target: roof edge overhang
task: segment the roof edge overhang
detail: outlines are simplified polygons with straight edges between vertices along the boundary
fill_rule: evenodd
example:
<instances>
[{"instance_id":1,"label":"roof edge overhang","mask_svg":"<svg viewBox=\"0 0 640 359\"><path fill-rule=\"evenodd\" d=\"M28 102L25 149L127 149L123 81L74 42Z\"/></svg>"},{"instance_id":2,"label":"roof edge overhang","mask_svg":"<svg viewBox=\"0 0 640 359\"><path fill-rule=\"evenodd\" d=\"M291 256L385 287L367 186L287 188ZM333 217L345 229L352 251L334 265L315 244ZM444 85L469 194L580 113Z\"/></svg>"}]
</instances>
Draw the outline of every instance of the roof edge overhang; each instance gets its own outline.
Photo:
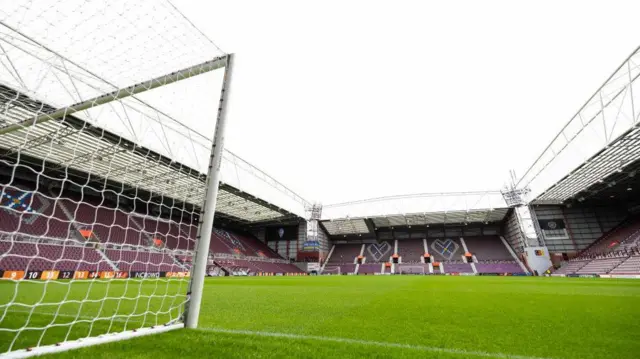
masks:
<instances>
[{"instance_id":1,"label":"roof edge overhang","mask_svg":"<svg viewBox=\"0 0 640 359\"><path fill-rule=\"evenodd\" d=\"M355 217L332 218L330 219L322 219L319 221L324 222L344 221L353 220L362 220L382 218L400 217L421 216L432 214L459 213L482 212L488 212L501 210L508 211L511 207L503 206L505 207L492 208L488 208L469 210L462 210L440 211L432 211L422 212L403 214L394 214L378 215ZM474 220L470 220L466 223L484 223L485 221ZM454 223L452 222L442 222L445 223ZM431 222L434 223L441 223L439 222ZM426 224L432 224L430 222Z\"/></svg>"},{"instance_id":2,"label":"roof edge overhang","mask_svg":"<svg viewBox=\"0 0 640 359\"><path fill-rule=\"evenodd\" d=\"M134 196L138 199L174 207L189 208L193 211L200 206L174 198L168 198L164 196L155 194L143 188L129 186L113 180L100 177L68 167L62 167L53 163L21 153L19 157L20 163L28 164L31 173L46 173L46 176L39 178L49 184L66 181L80 187L85 186L96 188L102 188L113 195L124 195L130 197ZM225 183L220 182L220 188L237 196L282 214L282 217L273 220L257 221L253 222L216 211L216 217L241 226L259 226L268 223L287 223L299 219L299 216L284 209L269 203L259 198ZM0 147L0 162L9 165L18 163L18 153L3 152ZM15 171L14 176L26 181L33 181L33 177L28 174L26 169ZM185 173L183 165L174 169L179 170L188 175L194 175L195 171ZM206 179L204 175L197 174L197 178L204 183ZM26 168L27 166L20 166Z\"/></svg>"},{"instance_id":3,"label":"roof edge overhang","mask_svg":"<svg viewBox=\"0 0 640 359\"><path fill-rule=\"evenodd\" d=\"M542 198L551 191L568 181L577 173L584 170L588 170L588 166L590 166L597 161L599 157L605 153L608 149L619 146L627 137L637 130L640 125L640 123L638 123L621 134L609 144L598 151L582 163L574 168L552 185L539 194L535 199L531 200L531 204L538 205L548 205L563 204L568 200L574 197L581 192L587 191L599 181L592 183L571 195L564 198L548 199ZM617 171L623 171L637 161L637 158L627 163L620 165ZM614 171L607 173L603 178L599 179L602 180L616 172Z\"/></svg>"}]
</instances>

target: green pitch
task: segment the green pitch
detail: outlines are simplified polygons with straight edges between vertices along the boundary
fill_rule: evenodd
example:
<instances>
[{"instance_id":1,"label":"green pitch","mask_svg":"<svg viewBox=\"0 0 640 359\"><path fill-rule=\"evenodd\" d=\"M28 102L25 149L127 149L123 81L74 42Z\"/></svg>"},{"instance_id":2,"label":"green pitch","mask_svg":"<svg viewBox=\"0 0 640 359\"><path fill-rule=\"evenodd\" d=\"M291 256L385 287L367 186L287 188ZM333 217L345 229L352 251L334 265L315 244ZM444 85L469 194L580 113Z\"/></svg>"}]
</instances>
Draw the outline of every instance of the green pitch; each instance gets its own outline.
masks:
<instances>
[{"instance_id":1,"label":"green pitch","mask_svg":"<svg viewBox=\"0 0 640 359\"><path fill-rule=\"evenodd\" d=\"M336 276L332 277L272 277L207 279L199 330L182 330L68 352L52 356L59 358L153 358L170 357L229 358L320 358L405 357L434 358L509 358L523 359L546 358L637 358L640 354L640 281L589 279L505 277ZM160 323L179 315L180 298L174 294L186 288L186 281L173 279L170 283L147 279L96 283L79 282L71 288L61 283L50 282L45 291L42 283L22 282L14 302L44 303L65 297L74 301L82 298L127 297L125 301L109 300L83 304L70 302L58 312L63 315L52 319L51 307L41 306L29 316L28 308L10 306L0 324L0 328L20 328L26 323L50 326L47 332L25 330L15 342L19 347L57 342L66 336L70 339L111 330ZM113 313L123 314L136 313L128 322L124 316L115 321L82 322L72 326L58 325L100 314L106 317ZM8 303L14 295L15 283L0 283L0 305ZM15 333L0 330L0 353L15 339ZM136 293L143 293L149 297L136 301ZM165 292L173 296L166 300ZM1 316L6 307L0 307Z\"/></svg>"}]
</instances>

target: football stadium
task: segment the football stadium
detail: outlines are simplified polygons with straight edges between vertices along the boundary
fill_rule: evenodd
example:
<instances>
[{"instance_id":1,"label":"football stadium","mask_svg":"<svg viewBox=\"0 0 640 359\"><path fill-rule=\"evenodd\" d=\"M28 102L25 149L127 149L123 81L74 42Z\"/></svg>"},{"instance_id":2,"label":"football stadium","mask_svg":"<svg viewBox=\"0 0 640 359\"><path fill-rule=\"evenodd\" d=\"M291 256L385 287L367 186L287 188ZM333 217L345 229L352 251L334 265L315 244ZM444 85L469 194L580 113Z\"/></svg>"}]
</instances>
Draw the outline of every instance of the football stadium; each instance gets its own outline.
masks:
<instances>
[{"instance_id":1,"label":"football stadium","mask_svg":"<svg viewBox=\"0 0 640 359\"><path fill-rule=\"evenodd\" d=\"M639 47L620 63L585 102L574 104L577 111L525 172L490 190L400 195L329 204L304 198L285 184L224 146L228 103L232 96L234 56L221 50L169 1L19 1L2 2L0 21L0 358L50 357L55 358L157 358L161 357L294 358L503 358L528 359L639 358L640 349L640 129Z\"/></svg>"}]
</instances>

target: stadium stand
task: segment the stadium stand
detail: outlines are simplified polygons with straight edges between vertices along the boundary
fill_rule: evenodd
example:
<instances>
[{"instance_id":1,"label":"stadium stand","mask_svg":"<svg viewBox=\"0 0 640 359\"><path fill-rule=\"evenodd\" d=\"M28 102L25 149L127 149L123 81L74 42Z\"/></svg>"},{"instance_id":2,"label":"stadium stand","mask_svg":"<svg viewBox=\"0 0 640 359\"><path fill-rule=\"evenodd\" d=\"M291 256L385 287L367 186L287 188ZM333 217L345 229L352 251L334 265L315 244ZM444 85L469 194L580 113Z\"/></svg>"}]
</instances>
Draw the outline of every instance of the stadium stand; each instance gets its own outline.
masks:
<instances>
[{"instance_id":1,"label":"stadium stand","mask_svg":"<svg viewBox=\"0 0 640 359\"><path fill-rule=\"evenodd\" d=\"M614 257L616 258L595 259L590 262L576 272L578 274L604 274L609 273L613 269L623 262L626 258L620 257Z\"/></svg>"},{"instance_id":2,"label":"stadium stand","mask_svg":"<svg viewBox=\"0 0 640 359\"><path fill-rule=\"evenodd\" d=\"M523 271L519 264L514 261L498 261L493 263L489 262L476 263L475 265L478 273L523 273Z\"/></svg>"},{"instance_id":3,"label":"stadium stand","mask_svg":"<svg viewBox=\"0 0 640 359\"><path fill-rule=\"evenodd\" d=\"M461 244L459 238L446 238L442 239L427 239L429 251L436 261L445 261L460 260L462 255L464 254L463 246Z\"/></svg>"},{"instance_id":4,"label":"stadium stand","mask_svg":"<svg viewBox=\"0 0 640 359\"><path fill-rule=\"evenodd\" d=\"M7 186L2 188L2 198L0 214L0 270L108 270L158 272L183 271L191 266L179 263L190 263L197 229L192 225L182 224L154 216L125 211L97 198L87 196L59 197L55 200L42 193L21 188ZM237 257L236 267L247 268L247 272L296 273L302 272L299 268L285 261L265 244L253 236L233 231L214 228L210 250L212 254L227 254ZM104 247L104 253L116 268L112 267L97 249L82 246L81 240ZM60 244L29 243L31 238L41 241L49 237ZM70 239L79 242L71 245L60 241ZM174 255L176 250L186 254L179 259ZM38 257L30 260L32 256Z\"/></svg>"},{"instance_id":5,"label":"stadium stand","mask_svg":"<svg viewBox=\"0 0 640 359\"><path fill-rule=\"evenodd\" d=\"M427 264L419 263L413 264L400 264L396 266L396 270L395 273L402 274L430 274L429 269L429 265Z\"/></svg>"},{"instance_id":6,"label":"stadium stand","mask_svg":"<svg viewBox=\"0 0 640 359\"><path fill-rule=\"evenodd\" d=\"M615 268L608 273L612 274L640 274L640 255L634 255L626 259Z\"/></svg>"},{"instance_id":7,"label":"stadium stand","mask_svg":"<svg viewBox=\"0 0 640 359\"><path fill-rule=\"evenodd\" d=\"M618 251L627 252L640 248L640 232L636 232L631 236L624 240L617 249Z\"/></svg>"},{"instance_id":8,"label":"stadium stand","mask_svg":"<svg viewBox=\"0 0 640 359\"><path fill-rule=\"evenodd\" d=\"M565 275L578 274L640 274L640 270L635 265L636 255L640 253L639 243L640 239L640 220L636 217L631 217L613 228L613 229L603 235L583 251L577 257L563 263L563 265L553 273L558 274Z\"/></svg>"},{"instance_id":9,"label":"stadium stand","mask_svg":"<svg viewBox=\"0 0 640 359\"><path fill-rule=\"evenodd\" d=\"M184 268L179 266L175 263L170 255L162 253L157 253L142 251L119 250L113 249L106 249L105 253L110 260L114 263L119 270L124 271L166 272L175 271L184 271Z\"/></svg>"},{"instance_id":10,"label":"stadium stand","mask_svg":"<svg viewBox=\"0 0 640 359\"><path fill-rule=\"evenodd\" d=\"M66 220L73 221L78 229L85 229L90 230L97 240L103 243L122 244L126 244L136 246L149 246L151 243L151 238L141 230L139 224L134 221L132 216L121 210L93 200L77 201L69 199L59 199L63 206L68 210L71 217Z\"/></svg>"},{"instance_id":11,"label":"stadium stand","mask_svg":"<svg viewBox=\"0 0 640 359\"><path fill-rule=\"evenodd\" d=\"M327 263L327 264L324 269L326 271L322 273L329 273L336 274L334 270L335 268L339 268L340 270L340 274L350 274L355 272L356 266L355 264L343 264Z\"/></svg>"},{"instance_id":12,"label":"stadium stand","mask_svg":"<svg viewBox=\"0 0 640 359\"><path fill-rule=\"evenodd\" d=\"M114 269L95 249L84 246L43 244L41 243L17 242L0 241L0 268L7 270L23 270L27 269L37 271L50 270L73 271L79 270L94 271L110 271Z\"/></svg>"},{"instance_id":13,"label":"stadium stand","mask_svg":"<svg viewBox=\"0 0 640 359\"><path fill-rule=\"evenodd\" d=\"M327 262L325 265L325 269L331 269L336 267L340 267L341 274L347 274L355 272L356 266L354 263L362 248L362 244L336 244L332 254L327 260Z\"/></svg>"},{"instance_id":14,"label":"stadium stand","mask_svg":"<svg viewBox=\"0 0 640 359\"><path fill-rule=\"evenodd\" d=\"M0 212L0 230L4 233L18 233L30 236L56 238L65 239L69 237L70 228L70 224L62 210L56 205L56 201L38 193L13 187L2 187L1 192L0 204L4 210Z\"/></svg>"},{"instance_id":15,"label":"stadium stand","mask_svg":"<svg viewBox=\"0 0 640 359\"><path fill-rule=\"evenodd\" d=\"M598 255L620 249L629 249L638 245L638 238L640 238L640 218L634 217L623 222L607 233L579 254L582 257L586 257L592 255Z\"/></svg>"},{"instance_id":16,"label":"stadium stand","mask_svg":"<svg viewBox=\"0 0 640 359\"><path fill-rule=\"evenodd\" d=\"M257 239L253 236L249 234L245 234L238 232L233 233L255 256L261 257L278 259L282 257L275 252L270 248L263 242Z\"/></svg>"},{"instance_id":17,"label":"stadium stand","mask_svg":"<svg viewBox=\"0 0 640 359\"><path fill-rule=\"evenodd\" d=\"M226 229L222 229L214 228L211 245L211 250L216 253L222 253L239 254L247 256L252 256L270 258L282 258L265 244L250 235Z\"/></svg>"},{"instance_id":18,"label":"stadium stand","mask_svg":"<svg viewBox=\"0 0 640 359\"><path fill-rule=\"evenodd\" d=\"M405 239L403 240L398 240L398 254L402 259L402 263L421 263L421 257L425 254L424 245L424 241L421 239Z\"/></svg>"},{"instance_id":19,"label":"stadium stand","mask_svg":"<svg viewBox=\"0 0 640 359\"><path fill-rule=\"evenodd\" d=\"M473 273L473 270L470 263L463 263L460 261L454 262L451 261L443 263L444 272L447 273Z\"/></svg>"},{"instance_id":20,"label":"stadium stand","mask_svg":"<svg viewBox=\"0 0 640 359\"><path fill-rule=\"evenodd\" d=\"M363 244L337 244L330 258L328 258L328 263L341 264L349 264L354 263L356 258L360 253Z\"/></svg>"},{"instance_id":21,"label":"stadium stand","mask_svg":"<svg viewBox=\"0 0 640 359\"><path fill-rule=\"evenodd\" d=\"M524 271L515 260L498 236L471 236L465 238L466 245L479 261L475 264L478 273L523 273ZM427 240L429 251L435 261L443 263L443 271L434 270L434 274L447 273L474 273L471 263L466 263L462 258L464 250L459 238L449 238L445 239L431 239ZM429 273L429 265L421 262L421 258L424 254L424 242L420 239L398 240L398 253L403 262L395 266L395 273L422 272L423 267L425 275ZM343 274L351 272L355 269L354 261L362 249L362 244L337 244L332 255L328 260L326 268L340 266ZM381 248L380 243L365 245L366 263L359 265L358 274L368 274L390 272L391 268L382 270L382 263L387 260L381 258L372 258L370 246L374 245L374 249Z\"/></svg>"},{"instance_id":22,"label":"stadium stand","mask_svg":"<svg viewBox=\"0 0 640 359\"><path fill-rule=\"evenodd\" d=\"M587 260L573 260L565 263L561 268L554 272L557 274L569 274L577 272L580 269L589 263L589 261Z\"/></svg>"},{"instance_id":23,"label":"stadium stand","mask_svg":"<svg viewBox=\"0 0 640 359\"><path fill-rule=\"evenodd\" d=\"M365 247L364 256L366 256L366 263L380 263L387 262L393 254L394 248L393 241L390 242L384 241L383 242L366 244Z\"/></svg>"},{"instance_id":24,"label":"stadium stand","mask_svg":"<svg viewBox=\"0 0 640 359\"><path fill-rule=\"evenodd\" d=\"M133 222L140 223L142 232L146 233L150 237L155 240L159 240L162 242L162 246L172 249L189 250L194 250L193 246L195 237L195 232L194 236L190 238L188 232L186 233L182 231L179 225L172 221L168 221L157 217L153 218L148 216L142 217L136 217L133 213ZM155 242L153 243L157 246Z\"/></svg>"},{"instance_id":25,"label":"stadium stand","mask_svg":"<svg viewBox=\"0 0 640 359\"><path fill-rule=\"evenodd\" d=\"M473 255L475 255L478 261L489 261L502 260L513 261L513 257L498 236L486 236L482 237L465 237L464 239L468 249Z\"/></svg>"},{"instance_id":26,"label":"stadium stand","mask_svg":"<svg viewBox=\"0 0 640 359\"><path fill-rule=\"evenodd\" d=\"M358 274L371 274L380 273L381 271L381 264L379 263L365 263L367 264L362 264L360 265L358 270Z\"/></svg>"}]
</instances>

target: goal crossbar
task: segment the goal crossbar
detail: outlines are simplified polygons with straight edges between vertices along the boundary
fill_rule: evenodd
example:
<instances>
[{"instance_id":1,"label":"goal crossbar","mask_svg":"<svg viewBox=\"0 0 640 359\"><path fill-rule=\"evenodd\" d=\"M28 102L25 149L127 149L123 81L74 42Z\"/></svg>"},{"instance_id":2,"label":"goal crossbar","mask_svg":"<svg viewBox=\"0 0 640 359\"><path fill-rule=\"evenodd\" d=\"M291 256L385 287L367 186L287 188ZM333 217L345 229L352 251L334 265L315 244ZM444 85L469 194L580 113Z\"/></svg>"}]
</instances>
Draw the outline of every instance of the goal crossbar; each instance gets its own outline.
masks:
<instances>
[{"instance_id":1,"label":"goal crossbar","mask_svg":"<svg viewBox=\"0 0 640 359\"><path fill-rule=\"evenodd\" d=\"M401 266L397 269L399 269L400 274L407 273L415 274L416 273L420 273L425 274L425 268L422 266Z\"/></svg>"},{"instance_id":2,"label":"goal crossbar","mask_svg":"<svg viewBox=\"0 0 640 359\"><path fill-rule=\"evenodd\" d=\"M334 266L336 267L332 267L326 268L324 269L321 274L342 274L341 271L341 267L339 266Z\"/></svg>"},{"instance_id":3,"label":"goal crossbar","mask_svg":"<svg viewBox=\"0 0 640 359\"><path fill-rule=\"evenodd\" d=\"M47 121L59 119L91 108L138 94L163 86L198 75L225 67L228 61L228 56L224 56L193 66L137 84L123 88L65 107L58 109L51 113L45 113L23 121L5 126L0 128L0 135L19 130L34 125L41 124Z\"/></svg>"}]
</instances>

